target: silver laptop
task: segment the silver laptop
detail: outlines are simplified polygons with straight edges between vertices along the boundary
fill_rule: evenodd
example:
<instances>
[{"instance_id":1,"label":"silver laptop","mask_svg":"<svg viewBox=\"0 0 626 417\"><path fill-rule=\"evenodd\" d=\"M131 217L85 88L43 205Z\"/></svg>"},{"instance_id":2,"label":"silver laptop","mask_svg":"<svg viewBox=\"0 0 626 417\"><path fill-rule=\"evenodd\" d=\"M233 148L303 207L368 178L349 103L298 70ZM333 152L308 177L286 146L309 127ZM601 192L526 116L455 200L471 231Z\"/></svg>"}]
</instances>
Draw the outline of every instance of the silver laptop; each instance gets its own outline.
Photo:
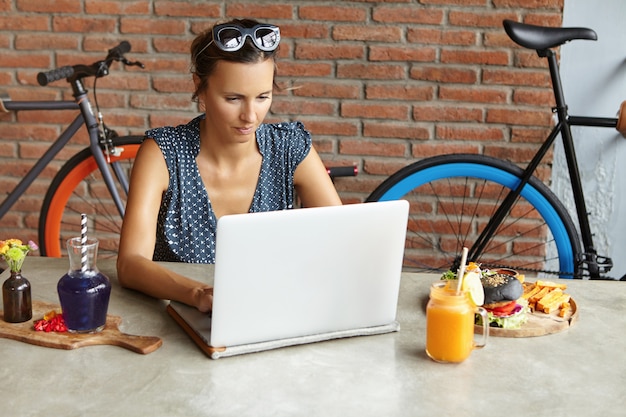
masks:
<instances>
[{"instance_id":1,"label":"silver laptop","mask_svg":"<svg viewBox=\"0 0 626 417\"><path fill-rule=\"evenodd\" d=\"M383 333L397 330L396 313L409 206L408 201L395 201L224 216L218 221L214 278L214 301L211 315L200 313L195 309L173 301L167 310L209 356L214 358L336 338Z\"/></svg>"}]
</instances>

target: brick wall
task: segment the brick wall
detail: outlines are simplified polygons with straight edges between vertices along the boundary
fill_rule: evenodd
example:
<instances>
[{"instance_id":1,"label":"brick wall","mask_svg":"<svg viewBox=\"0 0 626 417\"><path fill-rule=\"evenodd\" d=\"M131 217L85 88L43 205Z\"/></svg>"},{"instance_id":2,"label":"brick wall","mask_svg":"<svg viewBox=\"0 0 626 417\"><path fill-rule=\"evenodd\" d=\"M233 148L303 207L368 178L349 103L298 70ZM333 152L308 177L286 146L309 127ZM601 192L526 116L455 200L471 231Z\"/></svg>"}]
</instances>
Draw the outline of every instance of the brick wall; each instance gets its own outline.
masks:
<instances>
[{"instance_id":1,"label":"brick wall","mask_svg":"<svg viewBox=\"0 0 626 417\"><path fill-rule=\"evenodd\" d=\"M549 76L543 64L533 52L514 47L502 29L501 21L506 18L539 24L560 25L564 0L455 0L317 1L239 0L227 1L117 0L0 0L0 89L9 93L14 100L55 99L70 95L63 80L43 89L35 82L38 71L79 63L89 63L102 58L106 50L125 39L133 45L129 58L143 61L145 69L115 67L112 75L97 82L98 99L107 123L121 133L142 134L148 127L185 122L198 113L192 101L187 47L196 34L216 21L236 17L250 17L280 25L283 37L278 66L281 85L300 87L276 94L270 121L301 119L313 134L317 148L329 165L358 165L361 172L357 178L338 179L336 185L345 202L362 201L388 174L421 157L452 152L473 152L499 156L522 163L528 160L551 123ZM6 194L71 119L71 114L22 112L18 114L0 114L0 194ZM49 167L0 223L1 234L35 239L39 208L49 182L63 161L85 145L84 137L61 152L59 160Z\"/></svg>"}]
</instances>

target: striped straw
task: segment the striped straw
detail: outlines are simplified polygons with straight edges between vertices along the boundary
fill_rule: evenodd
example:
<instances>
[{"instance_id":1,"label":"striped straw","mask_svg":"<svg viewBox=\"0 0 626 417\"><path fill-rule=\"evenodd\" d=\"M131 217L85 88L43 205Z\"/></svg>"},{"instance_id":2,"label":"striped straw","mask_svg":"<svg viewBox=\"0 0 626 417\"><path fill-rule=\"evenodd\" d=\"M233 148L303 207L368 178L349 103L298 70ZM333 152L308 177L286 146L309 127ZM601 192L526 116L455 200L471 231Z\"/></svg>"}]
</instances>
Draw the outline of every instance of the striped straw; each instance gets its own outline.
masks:
<instances>
[{"instance_id":1,"label":"striped straw","mask_svg":"<svg viewBox=\"0 0 626 417\"><path fill-rule=\"evenodd\" d=\"M88 258L87 253L87 214L81 214L81 272L87 272L87 262Z\"/></svg>"}]
</instances>

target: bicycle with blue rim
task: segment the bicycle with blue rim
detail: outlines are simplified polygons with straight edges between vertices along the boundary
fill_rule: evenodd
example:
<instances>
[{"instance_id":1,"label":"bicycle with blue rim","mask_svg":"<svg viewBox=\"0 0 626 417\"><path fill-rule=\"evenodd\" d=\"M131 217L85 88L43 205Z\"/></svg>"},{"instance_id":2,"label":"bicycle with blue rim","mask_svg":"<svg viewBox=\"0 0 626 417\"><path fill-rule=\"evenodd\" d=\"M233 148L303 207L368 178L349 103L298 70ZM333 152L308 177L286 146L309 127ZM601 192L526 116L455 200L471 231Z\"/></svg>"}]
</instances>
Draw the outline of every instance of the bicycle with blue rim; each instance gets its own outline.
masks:
<instances>
[{"instance_id":1,"label":"bicycle with blue rim","mask_svg":"<svg viewBox=\"0 0 626 417\"><path fill-rule=\"evenodd\" d=\"M562 87L555 48L572 40L597 40L596 32L588 28L557 28L532 25L506 20L502 23L507 34L517 45L535 50L539 56L547 60L556 104L552 110L557 119L555 125L530 162L523 168L508 161L478 154L450 154L426 158L405 167L389 177L368 197L367 201L380 201L404 198L412 202L405 255L405 266L428 271L458 270L463 247L469 247L468 260L490 267L510 268L544 277L595 279L626 279L624 272L611 276L613 262L609 257L598 254L593 240L570 126L584 126L617 128L623 135L626 131L626 107L623 103L619 118L604 118L569 115ZM576 211L576 224L560 200L534 173L558 137L562 140Z\"/></svg>"}]
</instances>

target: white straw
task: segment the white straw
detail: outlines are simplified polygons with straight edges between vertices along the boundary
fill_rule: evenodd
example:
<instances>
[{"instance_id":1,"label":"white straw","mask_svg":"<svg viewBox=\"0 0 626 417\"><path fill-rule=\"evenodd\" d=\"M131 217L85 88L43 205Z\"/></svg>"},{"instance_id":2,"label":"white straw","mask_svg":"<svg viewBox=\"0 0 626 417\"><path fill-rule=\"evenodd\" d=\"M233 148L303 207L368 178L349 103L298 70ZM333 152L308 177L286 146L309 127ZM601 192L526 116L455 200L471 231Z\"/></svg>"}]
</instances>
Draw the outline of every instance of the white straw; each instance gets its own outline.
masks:
<instances>
[{"instance_id":1,"label":"white straw","mask_svg":"<svg viewBox=\"0 0 626 417\"><path fill-rule=\"evenodd\" d=\"M461 293L462 283L465 271L467 258L468 254L468 248L464 246L462 253L461 261L459 269L457 275L457 293Z\"/></svg>"},{"instance_id":2,"label":"white straw","mask_svg":"<svg viewBox=\"0 0 626 417\"><path fill-rule=\"evenodd\" d=\"M87 257L88 259L87 252L87 214L81 214L81 272L87 272Z\"/></svg>"}]
</instances>

